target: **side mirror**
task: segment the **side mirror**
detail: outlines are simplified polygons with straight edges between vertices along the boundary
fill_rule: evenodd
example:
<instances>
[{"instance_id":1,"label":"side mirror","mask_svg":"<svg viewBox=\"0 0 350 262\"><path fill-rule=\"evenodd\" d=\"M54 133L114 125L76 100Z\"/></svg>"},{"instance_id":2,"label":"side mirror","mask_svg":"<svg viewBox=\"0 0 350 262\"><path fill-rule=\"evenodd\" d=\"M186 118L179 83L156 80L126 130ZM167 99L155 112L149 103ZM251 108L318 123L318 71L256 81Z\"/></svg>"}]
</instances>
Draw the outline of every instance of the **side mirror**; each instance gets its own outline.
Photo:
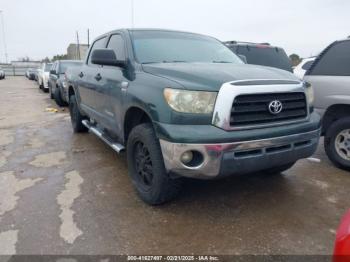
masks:
<instances>
[{"instance_id":1,"label":"side mirror","mask_svg":"<svg viewBox=\"0 0 350 262\"><path fill-rule=\"evenodd\" d=\"M50 74L56 75L56 71L54 70L50 70Z\"/></svg>"},{"instance_id":2,"label":"side mirror","mask_svg":"<svg viewBox=\"0 0 350 262\"><path fill-rule=\"evenodd\" d=\"M247 64L247 60L246 56L242 55L238 55L239 58L246 64Z\"/></svg>"},{"instance_id":3,"label":"side mirror","mask_svg":"<svg viewBox=\"0 0 350 262\"><path fill-rule=\"evenodd\" d=\"M92 64L103 65L111 66L124 67L125 65L125 61L117 60L116 54L115 54L114 50L110 49L94 49L91 55L91 62Z\"/></svg>"}]
</instances>

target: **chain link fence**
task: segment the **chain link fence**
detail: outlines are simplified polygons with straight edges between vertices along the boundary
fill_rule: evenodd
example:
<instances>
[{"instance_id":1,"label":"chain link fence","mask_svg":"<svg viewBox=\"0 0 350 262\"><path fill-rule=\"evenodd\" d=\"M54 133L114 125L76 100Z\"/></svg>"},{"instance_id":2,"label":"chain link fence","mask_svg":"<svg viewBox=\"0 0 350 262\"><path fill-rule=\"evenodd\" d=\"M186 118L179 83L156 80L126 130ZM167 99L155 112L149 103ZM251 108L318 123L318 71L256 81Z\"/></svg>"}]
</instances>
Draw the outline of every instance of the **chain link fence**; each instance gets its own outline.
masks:
<instances>
[{"instance_id":1,"label":"chain link fence","mask_svg":"<svg viewBox=\"0 0 350 262\"><path fill-rule=\"evenodd\" d=\"M15 66L9 65L11 66L1 66L1 69L4 70L6 76L24 76L27 70L32 67Z\"/></svg>"},{"instance_id":2,"label":"chain link fence","mask_svg":"<svg viewBox=\"0 0 350 262\"><path fill-rule=\"evenodd\" d=\"M0 69L4 70L6 76L24 76L27 70L31 68L39 68L41 64L41 62L35 62L37 61L31 62L21 62L15 61L10 64L0 64Z\"/></svg>"}]
</instances>

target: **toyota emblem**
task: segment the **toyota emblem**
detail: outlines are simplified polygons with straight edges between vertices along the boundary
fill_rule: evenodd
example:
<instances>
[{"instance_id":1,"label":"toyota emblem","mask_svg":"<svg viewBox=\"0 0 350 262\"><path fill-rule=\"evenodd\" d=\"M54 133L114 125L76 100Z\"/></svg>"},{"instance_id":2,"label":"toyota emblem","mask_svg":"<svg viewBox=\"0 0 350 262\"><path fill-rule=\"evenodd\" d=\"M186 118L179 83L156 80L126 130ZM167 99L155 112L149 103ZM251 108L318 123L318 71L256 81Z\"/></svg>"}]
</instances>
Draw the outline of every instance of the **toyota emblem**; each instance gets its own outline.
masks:
<instances>
[{"instance_id":1,"label":"toyota emblem","mask_svg":"<svg viewBox=\"0 0 350 262\"><path fill-rule=\"evenodd\" d=\"M270 102L268 108L270 113L274 115L276 115L280 113L282 111L283 107L282 102L278 100L275 100Z\"/></svg>"}]
</instances>

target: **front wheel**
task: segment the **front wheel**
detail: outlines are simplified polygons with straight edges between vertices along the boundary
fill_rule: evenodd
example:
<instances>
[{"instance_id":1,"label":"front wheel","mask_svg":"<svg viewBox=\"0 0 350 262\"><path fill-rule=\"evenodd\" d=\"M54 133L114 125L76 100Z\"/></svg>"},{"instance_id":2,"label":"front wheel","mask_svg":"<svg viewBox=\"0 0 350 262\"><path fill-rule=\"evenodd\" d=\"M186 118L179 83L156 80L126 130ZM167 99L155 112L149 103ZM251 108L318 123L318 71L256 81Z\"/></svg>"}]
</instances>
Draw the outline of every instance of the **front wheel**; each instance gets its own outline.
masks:
<instances>
[{"instance_id":1,"label":"front wheel","mask_svg":"<svg viewBox=\"0 0 350 262\"><path fill-rule=\"evenodd\" d=\"M62 98L60 89L57 87L56 86L55 91L53 96L57 105L61 107L67 106L67 104Z\"/></svg>"},{"instance_id":2,"label":"front wheel","mask_svg":"<svg viewBox=\"0 0 350 262\"><path fill-rule=\"evenodd\" d=\"M77 101L75 95L71 95L73 96L70 96L69 105L69 109L71 118L71 122L73 129L74 133L78 133L87 132L88 130L82 123L83 120L86 119L81 113L78 107Z\"/></svg>"},{"instance_id":3,"label":"front wheel","mask_svg":"<svg viewBox=\"0 0 350 262\"><path fill-rule=\"evenodd\" d=\"M350 117L346 117L348 118L343 118L338 120L331 124L331 125L326 132L324 140L324 145L326 153L330 160L338 167L345 170L350 170Z\"/></svg>"},{"instance_id":4,"label":"front wheel","mask_svg":"<svg viewBox=\"0 0 350 262\"><path fill-rule=\"evenodd\" d=\"M127 142L127 157L129 174L138 194L143 201L151 205L158 205L169 201L176 197L181 188L182 180L179 178L174 179L169 176L166 171L162 154L159 142L154 132L152 125L148 123L144 124L141 124L132 129Z\"/></svg>"}]
</instances>

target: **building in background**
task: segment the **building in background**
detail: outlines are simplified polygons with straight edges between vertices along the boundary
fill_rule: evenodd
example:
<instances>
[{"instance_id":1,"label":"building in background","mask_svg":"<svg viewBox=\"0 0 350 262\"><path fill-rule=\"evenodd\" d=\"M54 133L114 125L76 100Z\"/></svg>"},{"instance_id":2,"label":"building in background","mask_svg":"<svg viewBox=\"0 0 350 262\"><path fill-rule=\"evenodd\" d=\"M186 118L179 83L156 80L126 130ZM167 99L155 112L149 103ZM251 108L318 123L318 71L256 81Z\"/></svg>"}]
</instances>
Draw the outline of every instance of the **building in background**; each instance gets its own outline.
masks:
<instances>
[{"instance_id":1,"label":"building in background","mask_svg":"<svg viewBox=\"0 0 350 262\"><path fill-rule=\"evenodd\" d=\"M67 49L67 59L72 60L83 60L85 57L88 50L88 45L86 44L80 44L78 49L78 45L73 43L69 45Z\"/></svg>"}]
</instances>

